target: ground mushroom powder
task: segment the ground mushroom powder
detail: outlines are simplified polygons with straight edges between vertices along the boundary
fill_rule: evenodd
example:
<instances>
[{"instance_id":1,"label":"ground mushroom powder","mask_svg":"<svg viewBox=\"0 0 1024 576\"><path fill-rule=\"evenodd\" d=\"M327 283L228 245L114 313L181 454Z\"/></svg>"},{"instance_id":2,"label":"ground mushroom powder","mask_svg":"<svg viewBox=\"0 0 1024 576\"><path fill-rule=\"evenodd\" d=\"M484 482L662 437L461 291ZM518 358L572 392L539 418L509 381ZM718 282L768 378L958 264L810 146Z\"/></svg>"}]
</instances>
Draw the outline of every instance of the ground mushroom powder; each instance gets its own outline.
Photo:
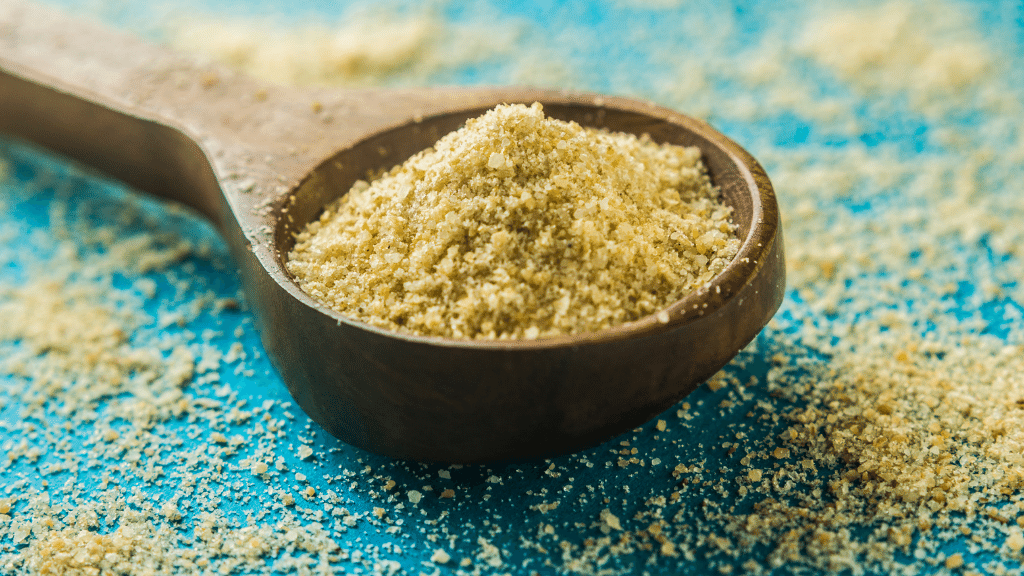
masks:
<instances>
[{"instance_id":1,"label":"ground mushroom powder","mask_svg":"<svg viewBox=\"0 0 1024 576\"><path fill-rule=\"evenodd\" d=\"M304 290L345 315L380 327L423 335L470 339L534 338L595 331L650 315L710 281L729 264L739 247L729 207L721 203L702 163L699 148L654 143L649 138L597 130L544 116L541 104L502 105L473 120L371 183L359 182L298 235L287 266Z\"/></svg>"}]
</instances>

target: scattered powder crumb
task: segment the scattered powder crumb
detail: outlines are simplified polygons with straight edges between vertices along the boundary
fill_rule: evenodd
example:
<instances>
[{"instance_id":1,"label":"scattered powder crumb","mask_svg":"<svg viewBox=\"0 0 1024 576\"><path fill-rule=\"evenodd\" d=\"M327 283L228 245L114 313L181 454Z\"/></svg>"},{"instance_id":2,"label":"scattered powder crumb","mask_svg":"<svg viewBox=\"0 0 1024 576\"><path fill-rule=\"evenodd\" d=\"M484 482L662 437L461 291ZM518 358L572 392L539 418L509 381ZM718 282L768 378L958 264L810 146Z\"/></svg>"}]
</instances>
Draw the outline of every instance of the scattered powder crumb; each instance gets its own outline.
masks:
<instances>
[{"instance_id":1,"label":"scattered powder crumb","mask_svg":"<svg viewBox=\"0 0 1024 576\"><path fill-rule=\"evenodd\" d=\"M432 554L430 560L435 563L440 564L446 564L451 560L451 556L445 551L440 549L436 549Z\"/></svg>"},{"instance_id":2,"label":"scattered powder crumb","mask_svg":"<svg viewBox=\"0 0 1024 576\"><path fill-rule=\"evenodd\" d=\"M546 514L558 508L560 504L559 500L552 502L544 502L537 504L531 506L531 508L538 511L542 514Z\"/></svg>"},{"instance_id":3,"label":"scattered powder crumb","mask_svg":"<svg viewBox=\"0 0 1024 576\"><path fill-rule=\"evenodd\" d=\"M707 380L706 384L711 391L716 392L722 388L727 384L723 379L715 377L710 378L712 379Z\"/></svg>"},{"instance_id":4,"label":"scattered powder crumb","mask_svg":"<svg viewBox=\"0 0 1024 576\"><path fill-rule=\"evenodd\" d=\"M82 575L91 574L160 574L214 572L267 572L273 563L284 573L310 558L310 550L326 558L339 549L323 526L287 515L266 523L261 515L242 522L220 513L223 500L270 508L270 500L234 487L242 475L267 473L267 466L251 452L227 462L244 445L220 431L248 425L251 415L228 387L214 386L223 355L209 343L215 333L196 334L179 328L219 309L217 298L191 282L198 250L168 232L132 233L142 217L137 206L116 195L100 196L99 204L115 208L119 217L99 224L91 220L92 200L71 200L36 190L63 180L80 189L91 187L76 171L57 167L58 173L15 182L5 193L15 204L28 200L50 208L44 234L32 237L19 253L0 248L2 267L24 273L0 279L0 393L18 409L15 419L0 418L5 456L0 462L6 493L17 497L0 499L0 571L6 573ZM179 286L178 303L164 303L151 314L146 305L163 282ZM0 154L11 154L21 166L47 162L39 158L30 161L0 142ZM35 477L27 484L24 472L14 472L21 458L33 463ZM277 556L297 543L302 544L293 561ZM0 215L0 234L8 233L13 219ZM165 313L179 320L165 325L159 319ZM273 449L265 436L258 441L262 449ZM142 221L143 227L161 228L160 224Z\"/></svg>"},{"instance_id":5,"label":"scattered powder crumb","mask_svg":"<svg viewBox=\"0 0 1024 576\"><path fill-rule=\"evenodd\" d=\"M610 512L610 510L606 508L601 511L599 516L601 521L609 528L616 530L622 530L622 527L619 518Z\"/></svg>"},{"instance_id":6,"label":"scattered powder crumb","mask_svg":"<svg viewBox=\"0 0 1024 576\"><path fill-rule=\"evenodd\" d=\"M1011 534L1006 539L1005 543L1008 549L1014 552L1020 552L1024 547L1024 536L1019 529L1011 531Z\"/></svg>"},{"instance_id":7,"label":"scattered powder crumb","mask_svg":"<svg viewBox=\"0 0 1024 576\"><path fill-rule=\"evenodd\" d=\"M483 537L478 537L478 543L480 550L476 557L480 561L491 567L497 568L504 565L502 558L501 550Z\"/></svg>"}]
</instances>

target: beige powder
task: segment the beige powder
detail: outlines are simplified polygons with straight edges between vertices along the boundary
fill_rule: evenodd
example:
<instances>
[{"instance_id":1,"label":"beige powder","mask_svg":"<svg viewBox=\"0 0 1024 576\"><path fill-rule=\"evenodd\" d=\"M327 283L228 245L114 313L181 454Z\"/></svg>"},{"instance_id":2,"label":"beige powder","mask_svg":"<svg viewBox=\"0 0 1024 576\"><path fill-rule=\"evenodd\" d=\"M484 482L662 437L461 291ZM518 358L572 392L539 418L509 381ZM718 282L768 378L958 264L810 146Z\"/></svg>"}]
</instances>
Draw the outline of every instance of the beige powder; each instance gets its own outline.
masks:
<instances>
[{"instance_id":1,"label":"beige powder","mask_svg":"<svg viewBox=\"0 0 1024 576\"><path fill-rule=\"evenodd\" d=\"M533 338L595 331L650 315L707 283L731 261L739 247L728 207L720 203L695 148L657 144L646 138L603 132L545 117L540 104L499 106L370 184L360 182L299 235L287 267L306 291L342 313L380 327L425 335L459 338Z\"/></svg>"}]
</instances>

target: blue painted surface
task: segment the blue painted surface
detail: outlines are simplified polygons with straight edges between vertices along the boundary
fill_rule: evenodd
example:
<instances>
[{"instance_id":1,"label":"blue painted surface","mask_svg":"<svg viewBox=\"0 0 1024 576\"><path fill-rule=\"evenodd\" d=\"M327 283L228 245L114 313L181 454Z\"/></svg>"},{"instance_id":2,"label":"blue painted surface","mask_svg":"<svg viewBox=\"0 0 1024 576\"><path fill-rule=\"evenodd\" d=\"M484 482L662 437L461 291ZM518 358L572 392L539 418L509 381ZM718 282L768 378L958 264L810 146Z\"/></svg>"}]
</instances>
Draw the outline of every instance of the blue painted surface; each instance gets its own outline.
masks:
<instances>
[{"instance_id":1,"label":"blue painted surface","mask_svg":"<svg viewBox=\"0 0 1024 576\"><path fill-rule=\"evenodd\" d=\"M250 407L268 399L279 402L271 411L285 425L288 449L279 450L291 474L302 471L319 492L337 488L350 511L368 513L382 502L369 493L381 491L381 476L395 480L398 495L432 486L420 507L388 512L407 527L400 536L386 535L380 526L364 521L339 536L346 546L400 561L409 575L434 569L421 564L437 546L416 530L423 520L449 514L448 527L460 538L452 558L474 557L479 535L508 552L506 571L554 572L542 564L546 556L519 547L521 534L536 539L538 523L550 523L574 545L581 545L585 531L572 529L574 521L591 522L605 507L628 524L634 515L647 509L646 498L671 492L686 476L671 475L676 464L705 459L705 470L736 469L739 458L718 447L726 436L742 432L752 438L769 438L783 430L784 423L743 417L768 395L763 384L774 365L770 354L778 334L789 329L802 297L792 292L780 315L778 331L767 331L727 369L741 382L756 381L729 411L716 408L723 397L703 387L688 398L693 420L680 420L675 406L663 415L669 430L659 433L652 423L596 448L550 461L502 463L449 470L443 466L388 460L342 444L311 423L296 407L287 407L288 393L264 356L245 361L253 376L235 374L233 365L221 367L220 382L191 386L195 395L213 397L215 389L227 382ZM185 305L202 294L236 298L240 290L226 248L206 223L177 209L170 208L13 142L2 140L0 154L12 167L0 223L14 244L33 247L22 253L8 253L0 268L1 283L15 286L32 267L44 265L59 247L46 234L51 209L59 205L88 229L109 228L122 237L146 231L208 247L202 256L194 254L164 270L145 275L157 285L156 296L143 299L136 288L138 277L112 276L113 288L140 297L148 314ZM497 10L530 23L525 39L561 30L585 32L589 44L579 45L578 38L554 43L558 56L581 68L582 88L603 92L632 93L657 97L649 55L668 45L683 54L700 40L679 31L682 19L700 18L705 10L723 8L732 17L708 16L712 23L730 21L736 30L726 45L742 48L756 45L765 29L786 30L786 19L804 8L797 2L686 3L661 10L633 11L618 3L497 3ZM716 125L758 154L758 146L891 146L905 154L923 154L941 148L931 139L929 120L913 114L879 117L869 101L860 110L865 132L854 138L836 136L809 119L787 112L774 117L746 121L712 115ZM142 327L140 334L214 331L208 342L223 350L237 340L248 350L261 350L247 310L206 312L184 327ZM276 14L298 21L320 15L334 19L345 10L333 1L296 3L285 0L219 0L204 8L227 15ZM1005 299L989 302L972 298L976 287L966 282L947 299L958 319L976 316L989 326L980 330L1004 337L1020 323L1005 317L1007 309L1022 312L1021 303ZM707 547L700 547L692 563L663 558L648 566L647 555L638 553L611 560L610 566L632 574L702 574L721 565L721 557L706 558ZM1020 55L1024 28L1019 2L978 2L981 24L1000 34L1007 52ZM684 491L680 522L698 525L708 507L735 505L749 511L755 500L694 484ZM85 2L67 1L63 5L98 12L120 26L154 35L149 18L173 7L121 3L97 9ZM836 201L836 206L870 218L872 211L905 209L897 190L882 190ZM445 74L444 81L502 84L509 69L497 62L486 62ZM0 473L0 484L40 481L47 455L36 462L19 461ZM623 468L610 464L625 440L646 459L660 458L661 464ZM982 243L954 248L966 251L968 266L998 266L1000 258ZM264 494L268 486L241 467L227 472L241 484L238 493ZM253 501L237 498L224 500L221 510L240 519L252 511ZM82 470L79 479L97 481L106 473L118 477L116 460ZM300 440L323 449L322 456L301 461L292 449ZM449 19L471 18L473 8L452 4L444 6ZM541 516L529 507L558 498L563 502L557 510ZM165 425L187 437L196 423L172 420ZM842 93L844 88L822 76L821 94ZM164 498L174 492L174 483L144 489ZM18 417L19 406L8 403L0 412L9 421ZM828 356L808 349L807 363L827 363ZM173 283L178 278L189 278L193 286L178 294ZM371 569L350 560L338 566L348 572ZM80 441L91 432L71 429L66 435L71 442ZM769 551L759 546L744 558L762 559ZM225 435L245 434L247 426L228 426ZM454 500L439 499L436 495L449 488L457 491ZM978 119L966 112L959 125L970 128ZM59 485L67 473L47 476L51 485ZM631 41L637 31L644 31L647 44ZM74 249L86 253L99 247L78 244ZM953 542L948 550L965 551L964 542ZM784 400L771 399L781 411L789 407ZM404 550L399 555L388 550L396 544ZM596 494L588 493L587 486L602 486ZM39 193L25 192L43 181ZM373 471L367 475L357 473L368 465ZM543 540L555 550L559 543ZM815 319L827 326L829 317ZM3 385L18 385L10 377ZM558 477L547 473L552 464Z\"/></svg>"}]
</instances>

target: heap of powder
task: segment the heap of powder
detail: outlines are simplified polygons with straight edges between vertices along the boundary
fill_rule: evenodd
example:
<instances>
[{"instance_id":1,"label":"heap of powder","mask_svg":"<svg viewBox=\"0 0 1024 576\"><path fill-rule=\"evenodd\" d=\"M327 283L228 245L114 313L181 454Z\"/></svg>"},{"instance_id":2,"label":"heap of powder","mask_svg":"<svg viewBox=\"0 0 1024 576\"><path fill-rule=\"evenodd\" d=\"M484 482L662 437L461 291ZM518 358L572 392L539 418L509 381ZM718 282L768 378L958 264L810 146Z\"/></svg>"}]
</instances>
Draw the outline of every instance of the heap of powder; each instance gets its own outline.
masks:
<instances>
[{"instance_id":1,"label":"heap of powder","mask_svg":"<svg viewBox=\"0 0 1024 576\"><path fill-rule=\"evenodd\" d=\"M299 234L287 267L307 292L343 314L380 327L423 335L483 339L535 338L595 331L650 315L706 284L729 264L739 247L729 207L720 202L700 159L699 148L654 143L649 138L590 129L544 116L541 104L498 106L371 183L360 182Z\"/></svg>"}]
</instances>

